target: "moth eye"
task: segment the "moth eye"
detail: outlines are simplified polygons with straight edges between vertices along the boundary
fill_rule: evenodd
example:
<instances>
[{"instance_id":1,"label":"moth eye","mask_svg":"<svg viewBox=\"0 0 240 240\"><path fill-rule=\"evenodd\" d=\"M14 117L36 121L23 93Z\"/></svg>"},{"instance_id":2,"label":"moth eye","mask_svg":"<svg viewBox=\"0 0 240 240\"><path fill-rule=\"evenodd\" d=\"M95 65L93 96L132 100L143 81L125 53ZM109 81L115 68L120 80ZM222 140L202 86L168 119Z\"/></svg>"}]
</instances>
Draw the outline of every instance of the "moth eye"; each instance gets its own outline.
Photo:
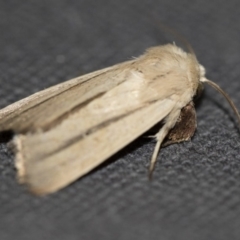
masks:
<instances>
[{"instance_id":1,"label":"moth eye","mask_svg":"<svg viewBox=\"0 0 240 240\"><path fill-rule=\"evenodd\" d=\"M199 82L198 87L195 94L194 99L196 100L201 96L204 89L204 86L202 82Z\"/></svg>"}]
</instances>

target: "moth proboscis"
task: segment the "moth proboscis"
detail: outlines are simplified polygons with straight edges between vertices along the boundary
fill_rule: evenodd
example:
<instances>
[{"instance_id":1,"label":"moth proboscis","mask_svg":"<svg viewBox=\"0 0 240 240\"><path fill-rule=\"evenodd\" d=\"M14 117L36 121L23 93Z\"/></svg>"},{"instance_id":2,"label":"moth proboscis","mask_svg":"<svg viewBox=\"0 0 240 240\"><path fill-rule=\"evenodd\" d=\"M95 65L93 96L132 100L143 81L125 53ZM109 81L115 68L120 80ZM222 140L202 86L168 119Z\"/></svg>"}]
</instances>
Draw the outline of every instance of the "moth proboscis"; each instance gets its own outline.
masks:
<instances>
[{"instance_id":1,"label":"moth proboscis","mask_svg":"<svg viewBox=\"0 0 240 240\"><path fill-rule=\"evenodd\" d=\"M239 113L230 98L214 83L206 79L204 67L198 63L194 53L187 53L175 45L169 44L148 49L142 56L133 60L127 61L68 81L39 92L0 110L0 131L12 130L15 134L12 142L16 150L16 167L18 171L18 178L21 183L25 183L34 194L42 195L57 191L90 171L162 120L163 125L154 137L157 142L151 159L149 171L150 176L154 167L160 147L164 140L166 145L178 142L190 140L196 130L196 115L193 102L193 98L202 87L202 83L206 82L218 90L226 97L240 121Z\"/></svg>"}]
</instances>

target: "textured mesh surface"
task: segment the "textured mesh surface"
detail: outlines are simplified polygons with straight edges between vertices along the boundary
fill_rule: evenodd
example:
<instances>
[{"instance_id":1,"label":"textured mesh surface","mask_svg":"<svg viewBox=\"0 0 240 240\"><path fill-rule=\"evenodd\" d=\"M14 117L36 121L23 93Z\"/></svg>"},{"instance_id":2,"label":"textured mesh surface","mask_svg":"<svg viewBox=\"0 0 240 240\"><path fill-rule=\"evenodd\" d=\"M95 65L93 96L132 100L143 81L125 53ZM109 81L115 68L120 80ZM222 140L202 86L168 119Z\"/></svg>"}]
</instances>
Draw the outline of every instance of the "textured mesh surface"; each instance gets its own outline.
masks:
<instances>
[{"instance_id":1,"label":"textured mesh surface","mask_svg":"<svg viewBox=\"0 0 240 240\"><path fill-rule=\"evenodd\" d=\"M43 198L34 197L16 182L12 156L7 149L6 144L0 144L0 240L22 240L44 239L71 240L79 239L88 240L136 239L141 240L151 239L178 240L194 239L199 240L211 239L212 240L239 239L240 231L240 138L233 115L227 104L219 94L208 87L197 109L198 119L198 129L191 142L170 146L161 150L152 183L147 180L147 167L155 143L141 138L114 156L102 166L63 190ZM239 12L240 2L236 0L228 1L204 0L200 1L172 0L155 1L113 0L81 0L77 1L57 0L29 1L8 0L0 2L0 108L47 87L79 75L129 59L142 53L147 47L174 41L173 37L161 31L154 20L156 18L183 34L193 46L200 62L206 67L208 77L222 86L240 107L240 74L240 17Z\"/></svg>"}]
</instances>

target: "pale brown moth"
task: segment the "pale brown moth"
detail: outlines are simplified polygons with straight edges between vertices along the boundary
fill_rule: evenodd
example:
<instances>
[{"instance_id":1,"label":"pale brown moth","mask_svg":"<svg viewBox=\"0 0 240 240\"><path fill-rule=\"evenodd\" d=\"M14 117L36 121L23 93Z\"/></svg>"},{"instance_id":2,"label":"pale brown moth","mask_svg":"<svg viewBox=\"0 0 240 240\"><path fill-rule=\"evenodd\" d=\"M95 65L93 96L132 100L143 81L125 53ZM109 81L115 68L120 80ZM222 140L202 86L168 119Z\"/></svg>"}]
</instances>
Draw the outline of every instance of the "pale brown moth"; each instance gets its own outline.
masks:
<instances>
[{"instance_id":1,"label":"pale brown moth","mask_svg":"<svg viewBox=\"0 0 240 240\"><path fill-rule=\"evenodd\" d=\"M238 112L233 103L216 84L206 79L204 67L200 65L193 53L187 53L175 45L169 44L148 49L143 55L135 59L76 78L37 93L0 110L0 131L13 131L15 135L13 141L16 151L16 165L19 181L28 185L31 191L40 195L50 193L62 188L90 171L162 120L163 125L155 137L157 142L151 160L149 171L151 174L160 148L165 138L165 145L188 140L192 137L196 128L196 117L193 99L205 81L222 93L227 99L240 120Z\"/></svg>"}]
</instances>

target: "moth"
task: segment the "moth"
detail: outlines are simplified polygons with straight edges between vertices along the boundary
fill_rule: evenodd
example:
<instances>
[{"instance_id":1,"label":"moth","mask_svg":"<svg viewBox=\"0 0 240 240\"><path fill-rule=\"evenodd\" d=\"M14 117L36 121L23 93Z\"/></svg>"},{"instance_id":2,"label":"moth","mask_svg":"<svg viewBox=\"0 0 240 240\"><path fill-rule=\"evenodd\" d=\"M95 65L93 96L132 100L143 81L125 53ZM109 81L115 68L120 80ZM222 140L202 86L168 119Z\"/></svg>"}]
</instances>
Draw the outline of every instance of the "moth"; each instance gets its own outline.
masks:
<instances>
[{"instance_id":1,"label":"moth","mask_svg":"<svg viewBox=\"0 0 240 240\"><path fill-rule=\"evenodd\" d=\"M15 134L12 143L15 149L18 178L21 183L25 183L34 194L42 195L54 192L66 186L87 173L161 121L162 126L154 136L156 144L151 160L149 170L150 176L153 170L159 150L164 141L164 145L190 140L196 130L196 116L193 99L201 91L204 81L223 93L240 120L239 113L231 100L215 83L206 79L204 67L198 62L194 53L185 51L173 44L168 44L147 49L145 53L139 57L98 71L81 76L41 91L0 110L0 132L12 130Z\"/></svg>"}]
</instances>

